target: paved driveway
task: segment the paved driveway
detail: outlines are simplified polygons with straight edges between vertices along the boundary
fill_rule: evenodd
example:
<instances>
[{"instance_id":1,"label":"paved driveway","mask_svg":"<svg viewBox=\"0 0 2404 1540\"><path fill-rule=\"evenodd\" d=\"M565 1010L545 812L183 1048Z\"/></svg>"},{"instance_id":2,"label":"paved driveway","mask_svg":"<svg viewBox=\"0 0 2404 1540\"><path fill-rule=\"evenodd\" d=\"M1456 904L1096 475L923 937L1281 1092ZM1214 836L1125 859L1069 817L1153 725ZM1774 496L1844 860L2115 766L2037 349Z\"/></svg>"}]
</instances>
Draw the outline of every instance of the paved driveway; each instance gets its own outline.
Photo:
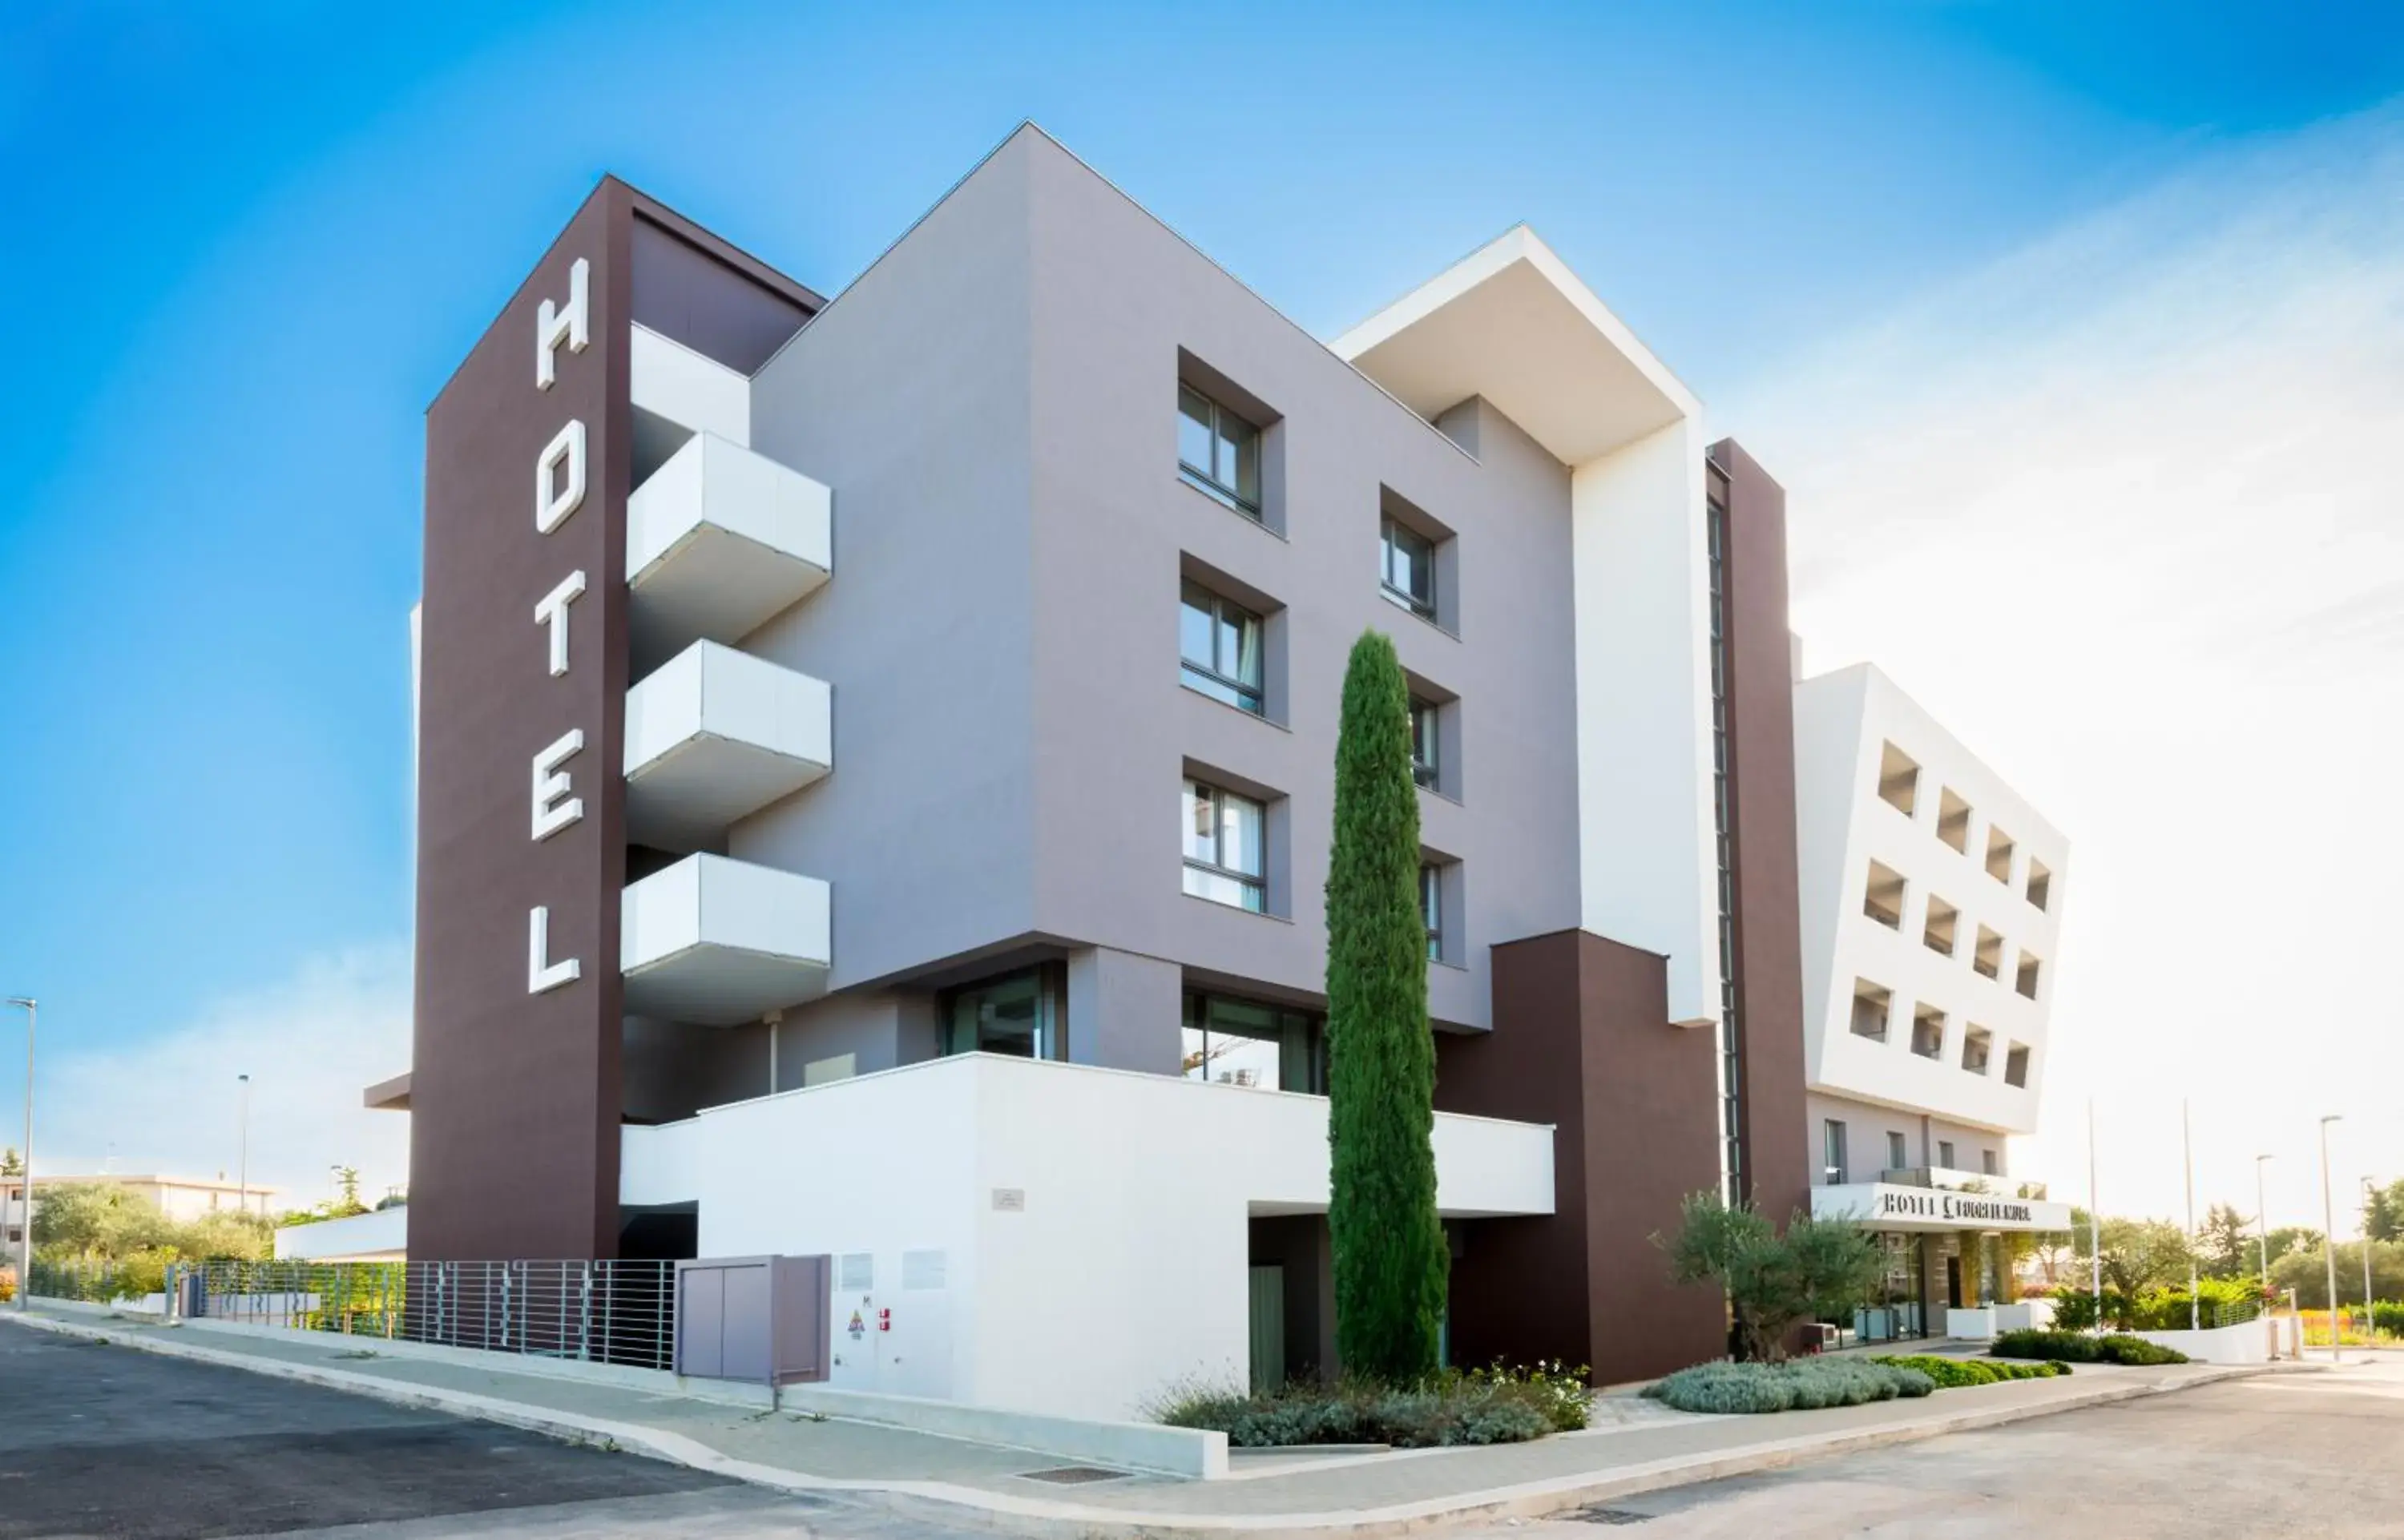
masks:
<instances>
[{"instance_id":1,"label":"paved driveway","mask_svg":"<svg viewBox=\"0 0 2404 1540\"><path fill-rule=\"evenodd\" d=\"M1799 1465L1790 1470L1617 1500L1582 1521L1478 1527L1456 1533L1526 1540L1598 1540L1597 1528L1627 1526L1648 1540L1753 1540L1857 1535L2045 1540L2057 1536L2123 1540L2284 1535L2323 1537L2404 1536L2404 1358L2390 1354L2381 1365L2254 1378Z\"/></svg>"},{"instance_id":2,"label":"paved driveway","mask_svg":"<svg viewBox=\"0 0 2404 1540\"><path fill-rule=\"evenodd\" d=\"M649 1459L569 1447L532 1435L242 1372L0 1324L0 1540L39 1536L187 1537L307 1533L342 1525L344 1540L390 1535L733 1535L901 1533L888 1516L841 1502L779 1495Z\"/></svg>"}]
</instances>

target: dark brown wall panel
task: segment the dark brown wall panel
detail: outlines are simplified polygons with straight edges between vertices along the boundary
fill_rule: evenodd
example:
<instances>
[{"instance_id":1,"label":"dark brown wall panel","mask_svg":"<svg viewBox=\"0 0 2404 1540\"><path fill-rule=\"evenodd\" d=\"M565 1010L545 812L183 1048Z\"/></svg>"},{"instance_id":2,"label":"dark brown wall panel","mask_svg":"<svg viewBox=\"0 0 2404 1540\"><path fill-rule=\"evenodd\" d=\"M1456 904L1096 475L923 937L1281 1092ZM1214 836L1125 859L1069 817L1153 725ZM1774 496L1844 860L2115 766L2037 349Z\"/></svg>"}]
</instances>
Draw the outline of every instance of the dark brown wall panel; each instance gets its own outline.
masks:
<instances>
[{"instance_id":1,"label":"dark brown wall panel","mask_svg":"<svg viewBox=\"0 0 2404 1540\"><path fill-rule=\"evenodd\" d=\"M1439 1110L1554 1124L1556 1131L1556 1211L1552 1216L1471 1222L1452 1273L1453 1356L1456 1363L1556 1358L1590 1364L1600 1383L1632 1381L1720 1354L1726 1344L1720 1296L1707 1287L1673 1285L1653 1236L1674 1227L1683 1196L1718 1182L1713 1034L1668 1024L1666 959L1584 931L1564 931L1494 947L1494 1032L1439 1038Z\"/></svg>"},{"instance_id":2,"label":"dark brown wall panel","mask_svg":"<svg viewBox=\"0 0 2404 1540\"><path fill-rule=\"evenodd\" d=\"M411 1245L412 1259L583 1258L615 1254L621 1072L620 894L623 885L622 735L626 678L623 549L630 413L626 341L630 189L606 181L585 203L427 411L421 692ZM537 459L570 418L585 424L588 482L583 504L547 536L535 526ZM539 844L531 839L531 761L572 727L584 733L583 749L565 763L584 817ZM537 387L538 312L545 298L566 306L576 259L589 262L589 343L580 354L558 349L554 386ZM578 958L581 976L541 996L528 993L528 915L537 904L550 909L550 958ZM578 569L587 585L569 609L569 670L554 679L536 604Z\"/></svg>"},{"instance_id":3,"label":"dark brown wall panel","mask_svg":"<svg viewBox=\"0 0 2404 1540\"><path fill-rule=\"evenodd\" d=\"M1810 1155L1804 1099L1805 1049L1801 973L1792 672L1783 489L1732 439L1712 446L1711 459L1726 472L1727 499L1726 563L1730 755L1734 797L1733 838L1737 871L1735 929L1742 1034L1742 1115L1748 1197L1778 1224L1809 1206Z\"/></svg>"}]
</instances>

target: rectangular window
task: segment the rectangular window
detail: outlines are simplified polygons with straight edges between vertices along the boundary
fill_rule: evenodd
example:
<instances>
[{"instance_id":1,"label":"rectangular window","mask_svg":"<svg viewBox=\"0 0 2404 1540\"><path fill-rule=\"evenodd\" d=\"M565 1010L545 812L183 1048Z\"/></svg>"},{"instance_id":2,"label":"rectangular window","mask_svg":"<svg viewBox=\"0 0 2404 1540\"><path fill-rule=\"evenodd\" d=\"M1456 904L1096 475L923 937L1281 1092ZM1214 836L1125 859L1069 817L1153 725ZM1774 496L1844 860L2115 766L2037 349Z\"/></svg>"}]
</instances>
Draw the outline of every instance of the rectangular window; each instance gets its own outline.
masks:
<instances>
[{"instance_id":1,"label":"rectangular window","mask_svg":"<svg viewBox=\"0 0 2404 1540\"><path fill-rule=\"evenodd\" d=\"M1920 766L1893 744L1888 742L1882 746L1879 788L1879 796L1908 818L1915 813L1920 773Z\"/></svg>"},{"instance_id":2,"label":"rectangular window","mask_svg":"<svg viewBox=\"0 0 2404 1540\"><path fill-rule=\"evenodd\" d=\"M1317 1016L1302 1012L1191 990L1183 995L1182 1072L1187 1079L1265 1089L1324 1094L1323 1040Z\"/></svg>"},{"instance_id":3,"label":"rectangular window","mask_svg":"<svg viewBox=\"0 0 2404 1540\"><path fill-rule=\"evenodd\" d=\"M1968 850L1968 833L1972 812L1971 805L1950 790L1940 790L1939 813L1937 834L1942 841L1958 852L1966 854Z\"/></svg>"},{"instance_id":4,"label":"rectangular window","mask_svg":"<svg viewBox=\"0 0 2404 1540\"><path fill-rule=\"evenodd\" d=\"M1844 1185L1848 1180L1847 1143L1847 1126L1841 1121L1830 1119L1824 1122L1824 1185Z\"/></svg>"},{"instance_id":5,"label":"rectangular window","mask_svg":"<svg viewBox=\"0 0 2404 1540\"><path fill-rule=\"evenodd\" d=\"M1938 1166L1949 1170L1954 1169L1955 1160L1954 1144L1950 1141L1940 1141L1938 1147Z\"/></svg>"},{"instance_id":6,"label":"rectangular window","mask_svg":"<svg viewBox=\"0 0 2404 1540\"><path fill-rule=\"evenodd\" d=\"M1899 931L1902 927L1907 884L1904 876L1873 859L1869 863L1865 890L1864 912L1868 917L1888 928Z\"/></svg>"},{"instance_id":7,"label":"rectangular window","mask_svg":"<svg viewBox=\"0 0 2404 1540\"><path fill-rule=\"evenodd\" d=\"M1427 933L1427 955L1433 960L1441 960L1444 955L1444 934L1442 891L1442 867L1435 862L1423 862L1419 868L1419 889L1423 917Z\"/></svg>"},{"instance_id":8,"label":"rectangular window","mask_svg":"<svg viewBox=\"0 0 2404 1540\"><path fill-rule=\"evenodd\" d=\"M2043 862L2032 858L2028 863L2025 893L2028 903L2040 911L2047 910L2049 903L2050 871Z\"/></svg>"},{"instance_id":9,"label":"rectangular window","mask_svg":"<svg viewBox=\"0 0 2404 1540\"><path fill-rule=\"evenodd\" d=\"M2030 1051L2026 1044L2014 1043L2009 1048L2006 1063L2005 1077L2006 1085L2023 1089L2027 1085Z\"/></svg>"},{"instance_id":10,"label":"rectangular window","mask_svg":"<svg viewBox=\"0 0 2404 1540\"><path fill-rule=\"evenodd\" d=\"M2015 987L2018 993L2031 1000L2038 999L2041 963L2037 958L2025 951L2020 953Z\"/></svg>"},{"instance_id":11,"label":"rectangular window","mask_svg":"<svg viewBox=\"0 0 2404 1540\"><path fill-rule=\"evenodd\" d=\"M1260 478L1260 434L1256 427L1201 393L1181 384L1179 391L1179 453L1181 475L1189 484L1256 520L1261 516Z\"/></svg>"},{"instance_id":12,"label":"rectangular window","mask_svg":"<svg viewBox=\"0 0 2404 1540\"><path fill-rule=\"evenodd\" d=\"M2003 950L2003 938L1985 925L1978 927L1976 948L1973 959L1974 971L1990 979L1999 979Z\"/></svg>"},{"instance_id":13,"label":"rectangular window","mask_svg":"<svg viewBox=\"0 0 2404 1540\"><path fill-rule=\"evenodd\" d=\"M1943 1011L1923 1004L1915 1006L1911 1049L1915 1055L1931 1059L1941 1058L1947 1028L1947 1016Z\"/></svg>"},{"instance_id":14,"label":"rectangular window","mask_svg":"<svg viewBox=\"0 0 2404 1540\"><path fill-rule=\"evenodd\" d=\"M1416 696L1410 701L1414 779L1420 788L1436 791L1440 784L1440 707L1435 704Z\"/></svg>"},{"instance_id":15,"label":"rectangular window","mask_svg":"<svg viewBox=\"0 0 2404 1540\"><path fill-rule=\"evenodd\" d=\"M2000 1174L1998 1159L1995 1151L1989 1148L1981 1151L1982 1173L1988 1176L1995 1176Z\"/></svg>"},{"instance_id":16,"label":"rectangular window","mask_svg":"<svg viewBox=\"0 0 2404 1540\"><path fill-rule=\"evenodd\" d=\"M1890 989L1858 979L1852 1009L1850 1029L1853 1034L1881 1043L1886 1039L1893 998Z\"/></svg>"},{"instance_id":17,"label":"rectangular window","mask_svg":"<svg viewBox=\"0 0 2404 1540\"><path fill-rule=\"evenodd\" d=\"M1962 1069L1971 1073L1984 1075L1988 1072L1992 1055L1992 1034L1987 1029L1971 1024L1966 1028L1962 1057Z\"/></svg>"},{"instance_id":18,"label":"rectangular window","mask_svg":"<svg viewBox=\"0 0 2404 1540\"><path fill-rule=\"evenodd\" d=\"M1906 1137L1902 1132L1890 1130L1887 1134L1888 1157L1887 1166L1889 1170L1902 1170L1908 1167L1908 1159Z\"/></svg>"},{"instance_id":19,"label":"rectangular window","mask_svg":"<svg viewBox=\"0 0 2404 1540\"><path fill-rule=\"evenodd\" d=\"M1066 1057L1061 991L1057 964L1043 964L946 993L941 1006L944 1054L979 1052L1043 1059Z\"/></svg>"},{"instance_id":20,"label":"rectangular window","mask_svg":"<svg viewBox=\"0 0 2404 1540\"><path fill-rule=\"evenodd\" d=\"M1954 954L1959 918L1959 908L1931 894L1927 903L1923 930L1923 944L1931 950L1950 958Z\"/></svg>"},{"instance_id":21,"label":"rectangular window","mask_svg":"<svg viewBox=\"0 0 2404 1540\"><path fill-rule=\"evenodd\" d=\"M1188 894L1257 913L1265 912L1265 811L1263 803L1188 778L1183 784L1184 891Z\"/></svg>"},{"instance_id":22,"label":"rectangular window","mask_svg":"<svg viewBox=\"0 0 2404 1540\"><path fill-rule=\"evenodd\" d=\"M1991 878L2009 886L2015 847L2013 840L2000 829L1990 824L1986 861L1986 869Z\"/></svg>"},{"instance_id":23,"label":"rectangular window","mask_svg":"<svg viewBox=\"0 0 2404 1540\"><path fill-rule=\"evenodd\" d=\"M1254 714L1264 713L1264 625L1261 617L1188 579L1181 582L1180 637L1182 682L1189 688Z\"/></svg>"},{"instance_id":24,"label":"rectangular window","mask_svg":"<svg viewBox=\"0 0 2404 1540\"><path fill-rule=\"evenodd\" d=\"M1435 545L1433 540L1395 520L1391 514L1381 517L1381 590L1391 601L1432 621L1436 615Z\"/></svg>"}]
</instances>

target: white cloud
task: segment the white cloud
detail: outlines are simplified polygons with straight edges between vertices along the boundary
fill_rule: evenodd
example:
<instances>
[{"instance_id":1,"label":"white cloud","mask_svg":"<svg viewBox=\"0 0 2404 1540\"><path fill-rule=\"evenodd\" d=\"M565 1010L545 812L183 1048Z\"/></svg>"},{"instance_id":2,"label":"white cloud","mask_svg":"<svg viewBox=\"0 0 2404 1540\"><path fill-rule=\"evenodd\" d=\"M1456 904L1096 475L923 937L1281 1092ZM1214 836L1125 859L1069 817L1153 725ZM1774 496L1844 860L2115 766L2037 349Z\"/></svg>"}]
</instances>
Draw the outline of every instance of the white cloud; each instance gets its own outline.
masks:
<instances>
[{"instance_id":1,"label":"white cloud","mask_svg":"<svg viewBox=\"0 0 2404 1540\"><path fill-rule=\"evenodd\" d=\"M91 1050L62 1042L43 1054L39 1068L35 1151L40 1170L98 1170L112 1155L117 1171L233 1177L240 1157L239 1072L252 1075L247 1169L251 1182L285 1188L281 1201L296 1207L330 1196L330 1166L357 1166L368 1198L406 1182L409 1118L403 1113L368 1111L360 1104L363 1088L409 1067L411 962L406 945L384 945L307 959L282 982L208 1004L185 1024L137 1043ZM21 1136L0 1129L10 1144Z\"/></svg>"},{"instance_id":2,"label":"white cloud","mask_svg":"<svg viewBox=\"0 0 2404 1540\"><path fill-rule=\"evenodd\" d=\"M2061 826L2073 843L2043 1130L2015 1158L2084 1201L2087 1098L2100 1108L2104 1207L2175 1215L2180 1206L2179 1098L2193 1098L2199 1197L2254 1207L2254 1154L2272 1151L2271 1220L2320 1224L2316 1117L2343 1113L2333 1145L2341 1214L2357 1175L2404 1176L2404 1027L2388 970L2398 954L2395 896L2404 843L2393 799L2404 735L2404 113L2393 108L2218 152L2178 178L1753 381L1726 419L1789 489L1797 625L1811 672L1866 657L1879 663Z\"/></svg>"}]
</instances>

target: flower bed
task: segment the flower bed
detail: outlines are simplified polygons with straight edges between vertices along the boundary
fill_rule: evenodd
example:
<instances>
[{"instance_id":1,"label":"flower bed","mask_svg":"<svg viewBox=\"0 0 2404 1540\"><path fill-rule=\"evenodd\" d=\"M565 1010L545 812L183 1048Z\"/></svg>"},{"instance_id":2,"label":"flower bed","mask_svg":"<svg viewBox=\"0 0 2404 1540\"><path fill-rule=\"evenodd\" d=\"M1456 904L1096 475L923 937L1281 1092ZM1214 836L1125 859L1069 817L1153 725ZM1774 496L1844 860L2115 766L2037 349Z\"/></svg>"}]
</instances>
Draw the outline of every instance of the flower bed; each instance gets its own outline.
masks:
<instances>
[{"instance_id":1,"label":"flower bed","mask_svg":"<svg viewBox=\"0 0 2404 1540\"><path fill-rule=\"evenodd\" d=\"M2017 1379L2049 1378L2072 1373L2069 1364L2056 1360L2030 1363L1923 1354L1879 1357L1875 1362L1897 1367L1915 1369L1927 1375L1939 1389L1972 1387Z\"/></svg>"},{"instance_id":2,"label":"flower bed","mask_svg":"<svg viewBox=\"0 0 2404 1540\"><path fill-rule=\"evenodd\" d=\"M1403 1449L1520 1442L1587 1426L1590 1393L1584 1371L1552 1364L1528 1369L1496 1368L1438 1374L1419 1386L1399 1387L1359 1381L1324 1385L1299 1382L1270 1393L1202 1387L1175 1392L1152 1412L1152 1419L1165 1425L1223 1431L1235 1448L1267 1448L1307 1445L1381 1444Z\"/></svg>"},{"instance_id":3,"label":"flower bed","mask_svg":"<svg viewBox=\"0 0 2404 1540\"><path fill-rule=\"evenodd\" d=\"M1935 1379L1919 1369L1856 1358L1812 1358L1778 1364L1714 1362L1684 1368L1647 1387L1642 1393L1682 1411L1755 1414L1866 1404L1881 1400L1927 1396L1937 1387Z\"/></svg>"}]
</instances>

